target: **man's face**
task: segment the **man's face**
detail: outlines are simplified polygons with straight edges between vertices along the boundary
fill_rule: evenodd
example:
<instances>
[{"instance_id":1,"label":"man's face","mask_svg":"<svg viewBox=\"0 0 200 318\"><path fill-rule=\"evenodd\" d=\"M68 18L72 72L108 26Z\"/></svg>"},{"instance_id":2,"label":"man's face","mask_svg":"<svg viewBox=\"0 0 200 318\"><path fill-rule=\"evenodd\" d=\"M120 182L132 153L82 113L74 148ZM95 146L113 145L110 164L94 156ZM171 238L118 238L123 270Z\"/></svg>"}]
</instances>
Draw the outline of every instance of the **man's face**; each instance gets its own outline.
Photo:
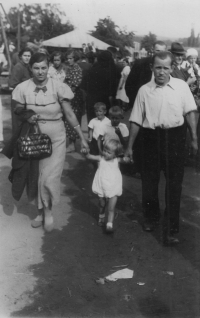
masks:
<instances>
[{"instance_id":1,"label":"man's face","mask_svg":"<svg viewBox=\"0 0 200 318\"><path fill-rule=\"evenodd\" d=\"M155 82L160 86L164 86L168 83L170 76L171 71L172 73L171 61L170 57L167 57L167 58L163 60L157 57L156 57L153 65L152 66L152 70L154 74L155 78Z\"/></svg>"},{"instance_id":2,"label":"man's face","mask_svg":"<svg viewBox=\"0 0 200 318\"><path fill-rule=\"evenodd\" d=\"M173 53L174 59L175 64L177 65L181 65L183 61L183 54L175 53Z\"/></svg>"},{"instance_id":3,"label":"man's face","mask_svg":"<svg viewBox=\"0 0 200 318\"><path fill-rule=\"evenodd\" d=\"M166 45L162 45L156 44L153 50L154 54L157 53L161 51L166 51Z\"/></svg>"}]
</instances>

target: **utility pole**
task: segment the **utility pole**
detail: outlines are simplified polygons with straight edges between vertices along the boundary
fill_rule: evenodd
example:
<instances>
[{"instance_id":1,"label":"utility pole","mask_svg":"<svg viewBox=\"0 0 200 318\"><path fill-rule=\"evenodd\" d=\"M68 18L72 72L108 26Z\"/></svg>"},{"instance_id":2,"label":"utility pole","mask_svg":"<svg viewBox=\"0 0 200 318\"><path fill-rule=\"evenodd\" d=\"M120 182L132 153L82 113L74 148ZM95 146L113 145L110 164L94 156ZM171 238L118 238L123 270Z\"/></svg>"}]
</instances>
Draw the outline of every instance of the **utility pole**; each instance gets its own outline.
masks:
<instances>
[{"instance_id":1,"label":"utility pole","mask_svg":"<svg viewBox=\"0 0 200 318\"><path fill-rule=\"evenodd\" d=\"M20 44L21 40L21 32L20 17L20 6L19 4L18 13L18 22L17 26L18 30L17 35L17 45L18 53L20 50L21 42Z\"/></svg>"}]
</instances>

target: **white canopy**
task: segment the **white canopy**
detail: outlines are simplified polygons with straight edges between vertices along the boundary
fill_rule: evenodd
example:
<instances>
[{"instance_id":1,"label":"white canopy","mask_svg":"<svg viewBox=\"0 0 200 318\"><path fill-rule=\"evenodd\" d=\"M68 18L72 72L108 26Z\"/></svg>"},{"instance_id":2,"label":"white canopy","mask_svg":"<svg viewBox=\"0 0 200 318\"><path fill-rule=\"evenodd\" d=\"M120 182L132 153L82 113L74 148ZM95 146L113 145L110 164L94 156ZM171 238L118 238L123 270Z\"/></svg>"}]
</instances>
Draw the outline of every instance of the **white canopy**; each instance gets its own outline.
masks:
<instances>
[{"instance_id":1,"label":"white canopy","mask_svg":"<svg viewBox=\"0 0 200 318\"><path fill-rule=\"evenodd\" d=\"M82 44L85 43L85 44L89 43L94 42L95 49L96 48L101 50L105 50L111 45L106 44L106 43L95 38L89 34L81 30L77 29L59 36L53 38L42 42L41 44L44 46L48 46L65 48L69 47L76 48L82 48Z\"/></svg>"}]
</instances>

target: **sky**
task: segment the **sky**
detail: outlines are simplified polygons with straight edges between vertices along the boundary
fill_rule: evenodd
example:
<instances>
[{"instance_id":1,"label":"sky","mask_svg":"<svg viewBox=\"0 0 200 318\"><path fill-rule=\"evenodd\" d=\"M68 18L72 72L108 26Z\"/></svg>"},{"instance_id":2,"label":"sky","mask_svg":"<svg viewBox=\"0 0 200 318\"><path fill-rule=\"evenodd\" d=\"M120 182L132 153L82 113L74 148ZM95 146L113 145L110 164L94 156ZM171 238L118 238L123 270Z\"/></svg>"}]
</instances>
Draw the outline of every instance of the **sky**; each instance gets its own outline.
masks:
<instances>
[{"instance_id":1,"label":"sky","mask_svg":"<svg viewBox=\"0 0 200 318\"><path fill-rule=\"evenodd\" d=\"M99 19L103 19L108 16L121 28L126 27L127 31L132 31L137 35L145 35L151 32L157 35L158 40L159 36L176 39L190 36L192 26L194 27L196 36L200 31L200 0L65 0L53 1L49 0L45 1L43 0L38 3L44 4L44 2L61 4L60 6L66 14L67 19L76 27L86 30L86 31L93 30ZM11 6L18 6L19 3L25 3L14 0L1 1L7 13ZM26 0L26 4L30 4L35 3L32 1Z\"/></svg>"}]
</instances>

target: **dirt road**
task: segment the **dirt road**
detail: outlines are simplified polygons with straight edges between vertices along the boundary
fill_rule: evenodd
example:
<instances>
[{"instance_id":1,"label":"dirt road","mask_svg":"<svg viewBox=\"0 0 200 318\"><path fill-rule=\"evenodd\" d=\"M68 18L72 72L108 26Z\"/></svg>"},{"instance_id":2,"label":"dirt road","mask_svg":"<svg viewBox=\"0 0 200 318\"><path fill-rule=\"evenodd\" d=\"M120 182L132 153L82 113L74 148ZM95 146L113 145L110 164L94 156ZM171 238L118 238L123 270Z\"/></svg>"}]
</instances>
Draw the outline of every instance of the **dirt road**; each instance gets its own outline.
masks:
<instances>
[{"instance_id":1,"label":"dirt road","mask_svg":"<svg viewBox=\"0 0 200 318\"><path fill-rule=\"evenodd\" d=\"M101 318L105 317L112 318L157 318L193 318L200 317L200 195L199 190L200 176L194 175L192 167L186 168L183 189L181 208L180 244L175 247L163 247L162 242L162 229L161 225L151 234L143 232L141 225L142 221L141 200L141 180L124 175L124 192L118 203L117 208L119 215L115 223L116 230L114 235L107 235L97 226L98 204L96 196L91 192L91 185L93 177L93 166L78 153L74 153L66 156L65 166L62 178L62 190L61 203L55 210L55 230L47 234L41 228L35 229L31 228L30 221L35 217L35 206L27 203L25 194L20 202L15 202L12 198L10 190L10 184L7 178L10 168L10 161L0 154L0 238L1 242L0 253L0 318L17 317L56 317L77 318L84 317ZM96 279L104 277L120 269L122 265L134 271L133 278L97 284ZM10 135L10 119L9 96L2 96L5 140L7 141ZM164 210L164 180L162 176L160 191L161 209ZM83 130L87 126L83 121Z\"/></svg>"}]
</instances>

